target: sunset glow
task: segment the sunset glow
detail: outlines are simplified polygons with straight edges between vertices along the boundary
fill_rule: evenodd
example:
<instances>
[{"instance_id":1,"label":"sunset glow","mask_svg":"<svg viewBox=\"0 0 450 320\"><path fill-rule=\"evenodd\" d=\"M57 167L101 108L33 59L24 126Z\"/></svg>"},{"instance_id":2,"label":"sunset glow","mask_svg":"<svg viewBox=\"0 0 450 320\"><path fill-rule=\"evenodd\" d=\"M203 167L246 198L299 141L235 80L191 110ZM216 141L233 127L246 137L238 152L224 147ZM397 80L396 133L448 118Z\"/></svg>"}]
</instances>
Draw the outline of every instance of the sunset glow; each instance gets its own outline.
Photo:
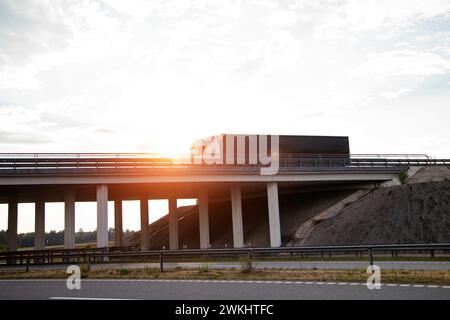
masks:
<instances>
[{"instance_id":1,"label":"sunset glow","mask_svg":"<svg viewBox=\"0 0 450 320\"><path fill-rule=\"evenodd\" d=\"M319 1L199 1L108 1L0 1L0 41L0 80L0 152L100 152L163 153L177 161L190 151L191 143L200 138L223 133L319 135L343 135L351 137L351 153L425 153L438 158L450 154L448 122L450 115L450 1L341 1L330 4ZM32 219L26 218L27 223L20 227L20 232L33 230ZM5 227L5 211L0 209L0 229Z\"/></svg>"}]
</instances>

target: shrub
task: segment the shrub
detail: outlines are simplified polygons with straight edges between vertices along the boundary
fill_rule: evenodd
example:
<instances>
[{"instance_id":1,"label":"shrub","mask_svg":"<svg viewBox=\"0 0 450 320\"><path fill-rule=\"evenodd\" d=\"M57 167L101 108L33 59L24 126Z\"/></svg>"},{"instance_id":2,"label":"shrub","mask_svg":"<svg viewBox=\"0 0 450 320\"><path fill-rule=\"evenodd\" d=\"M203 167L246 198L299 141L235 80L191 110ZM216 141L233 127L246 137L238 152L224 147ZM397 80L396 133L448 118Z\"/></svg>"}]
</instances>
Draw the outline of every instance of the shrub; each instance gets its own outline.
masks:
<instances>
[{"instance_id":1,"label":"shrub","mask_svg":"<svg viewBox=\"0 0 450 320\"><path fill-rule=\"evenodd\" d=\"M408 177L408 176L407 172L403 171L402 172L401 171L399 175L399 179L401 183L401 184L405 184Z\"/></svg>"},{"instance_id":2,"label":"shrub","mask_svg":"<svg viewBox=\"0 0 450 320\"><path fill-rule=\"evenodd\" d=\"M251 273L253 268L252 267L252 262L248 256L245 256L240 258L241 268L241 272L244 273Z\"/></svg>"},{"instance_id":3,"label":"shrub","mask_svg":"<svg viewBox=\"0 0 450 320\"><path fill-rule=\"evenodd\" d=\"M124 275L128 275L130 272L130 270L128 269L119 269L118 271L119 275L123 276Z\"/></svg>"},{"instance_id":4,"label":"shrub","mask_svg":"<svg viewBox=\"0 0 450 320\"><path fill-rule=\"evenodd\" d=\"M81 273L84 274L90 272L90 267L88 263L80 263L79 265Z\"/></svg>"},{"instance_id":5,"label":"shrub","mask_svg":"<svg viewBox=\"0 0 450 320\"><path fill-rule=\"evenodd\" d=\"M209 267L207 263L206 263L202 265L199 270L199 274L207 273L209 271Z\"/></svg>"}]
</instances>

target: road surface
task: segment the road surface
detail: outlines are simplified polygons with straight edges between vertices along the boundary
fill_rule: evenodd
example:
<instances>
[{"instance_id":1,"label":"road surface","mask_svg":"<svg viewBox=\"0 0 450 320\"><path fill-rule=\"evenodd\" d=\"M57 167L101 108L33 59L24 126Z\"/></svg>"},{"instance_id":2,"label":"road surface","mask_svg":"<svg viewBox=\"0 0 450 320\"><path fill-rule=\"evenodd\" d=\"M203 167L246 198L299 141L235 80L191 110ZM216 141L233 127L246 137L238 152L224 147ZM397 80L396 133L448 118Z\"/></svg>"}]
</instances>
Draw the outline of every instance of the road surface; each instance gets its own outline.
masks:
<instances>
[{"instance_id":1,"label":"road surface","mask_svg":"<svg viewBox=\"0 0 450 320\"><path fill-rule=\"evenodd\" d=\"M364 283L332 282L273 281L189 280L81 280L81 290L67 290L66 280L0 280L0 299L153 299L185 299L189 300L242 299L258 300L271 299L407 299L441 299L450 300L450 286L429 285L385 284L378 290L369 290Z\"/></svg>"}]
</instances>

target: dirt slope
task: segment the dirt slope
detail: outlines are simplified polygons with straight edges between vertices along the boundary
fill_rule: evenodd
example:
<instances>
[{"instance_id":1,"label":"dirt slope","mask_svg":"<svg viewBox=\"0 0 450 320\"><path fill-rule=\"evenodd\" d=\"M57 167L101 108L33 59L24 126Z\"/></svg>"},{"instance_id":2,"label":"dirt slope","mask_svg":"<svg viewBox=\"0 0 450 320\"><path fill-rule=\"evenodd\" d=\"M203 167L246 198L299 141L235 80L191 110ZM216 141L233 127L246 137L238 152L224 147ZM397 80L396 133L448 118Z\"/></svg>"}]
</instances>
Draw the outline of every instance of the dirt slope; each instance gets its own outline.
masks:
<instances>
[{"instance_id":1,"label":"dirt slope","mask_svg":"<svg viewBox=\"0 0 450 320\"><path fill-rule=\"evenodd\" d=\"M427 243L450 242L450 181L445 181L437 182L419 183L397 186L376 190L361 200L347 207L333 219L322 222L315 227L304 242L304 245L343 245L401 243Z\"/></svg>"}]
</instances>

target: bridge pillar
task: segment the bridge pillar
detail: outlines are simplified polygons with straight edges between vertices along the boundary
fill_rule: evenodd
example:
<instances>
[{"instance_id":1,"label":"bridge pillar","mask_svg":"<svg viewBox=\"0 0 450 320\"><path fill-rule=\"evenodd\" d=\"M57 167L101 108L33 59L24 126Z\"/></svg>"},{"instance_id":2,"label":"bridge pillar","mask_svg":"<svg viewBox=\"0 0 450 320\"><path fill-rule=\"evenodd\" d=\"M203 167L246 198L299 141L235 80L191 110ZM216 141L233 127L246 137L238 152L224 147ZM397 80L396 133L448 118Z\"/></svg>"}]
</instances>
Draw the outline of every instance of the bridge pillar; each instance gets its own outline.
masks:
<instances>
[{"instance_id":1,"label":"bridge pillar","mask_svg":"<svg viewBox=\"0 0 450 320\"><path fill-rule=\"evenodd\" d=\"M38 194L37 197L35 204L35 226L34 249L36 250L41 250L45 249L45 200L43 196L43 195Z\"/></svg>"},{"instance_id":2,"label":"bridge pillar","mask_svg":"<svg viewBox=\"0 0 450 320\"><path fill-rule=\"evenodd\" d=\"M281 246L281 234L280 219L279 206L278 191L278 187L276 182L268 182L267 187L268 209L269 217L270 242L271 247L277 247Z\"/></svg>"},{"instance_id":3,"label":"bridge pillar","mask_svg":"<svg viewBox=\"0 0 450 320\"><path fill-rule=\"evenodd\" d=\"M7 241L7 245L8 251L16 251L17 249L17 231L18 207L17 198L13 197L12 197L8 199L8 220Z\"/></svg>"},{"instance_id":4,"label":"bridge pillar","mask_svg":"<svg viewBox=\"0 0 450 320\"><path fill-rule=\"evenodd\" d=\"M176 197L170 197L169 200L169 217L168 215L169 221L169 248L173 250L175 250L179 248L178 227L177 206L177 201Z\"/></svg>"},{"instance_id":5,"label":"bridge pillar","mask_svg":"<svg viewBox=\"0 0 450 320\"><path fill-rule=\"evenodd\" d=\"M143 197L140 201L140 207L141 229L141 251L145 251L149 250L149 215L148 199Z\"/></svg>"},{"instance_id":6,"label":"bridge pillar","mask_svg":"<svg viewBox=\"0 0 450 320\"><path fill-rule=\"evenodd\" d=\"M200 248L203 249L209 248L209 228L208 205L208 194L206 189L201 189L198 196L199 210L199 226L200 244Z\"/></svg>"},{"instance_id":7,"label":"bridge pillar","mask_svg":"<svg viewBox=\"0 0 450 320\"><path fill-rule=\"evenodd\" d=\"M71 249L75 248L75 190L73 189L66 190L64 195L65 211L65 217L64 222L65 226L64 231L64 249Z\"/></svg>"},{"instance_id":8,"label":"bridge pillar","mask_svg":"<svg viewBox=\"0 0 450 320\"><path fill-rule=\"evenodd\" d=\"M97 247L100 248L108 247L108 185L97 185L97 227Z\"/></svg>"},{"instance_id":9,"label":"bridge pillar","mask_svg":"<svg viewBox=\"0 0 450 320\"><path fill-rule=\"evenodd\" d=\"M122 246L123 242L123 228L122 207L122 200L115 200L114 202L114 206L115 226L115 246Z\"/></svg>"},{"instance_id":10,"label":"bridge pillar","mask_svg":"<svg viewBox=\"0 0 450 320\"><path fill-rule=\"evenodd\" d=\"M233 237L234 248L240 248L244 246L243 222L242 215L242 205L241 190L240 186L236 185L231 187L231 199L232 215Z\"/></svg>"}]
</instances>

